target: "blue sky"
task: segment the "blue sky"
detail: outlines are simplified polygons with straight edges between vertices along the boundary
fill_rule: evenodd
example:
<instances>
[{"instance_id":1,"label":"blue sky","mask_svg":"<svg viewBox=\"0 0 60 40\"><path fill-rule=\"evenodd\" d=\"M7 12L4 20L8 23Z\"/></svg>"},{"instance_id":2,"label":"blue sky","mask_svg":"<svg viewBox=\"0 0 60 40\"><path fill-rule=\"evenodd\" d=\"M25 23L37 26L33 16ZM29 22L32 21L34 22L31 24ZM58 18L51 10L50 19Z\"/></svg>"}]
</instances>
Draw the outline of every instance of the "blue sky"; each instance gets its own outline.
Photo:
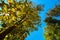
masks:
<instances>
[{"instance_id":1,"label":"blue sky","mask_svg":"<svg viewBox=\"0 0 60 40\"><path fill-rule=\"evenodd\" d=\"M40 11L41 14L39 14L41 17L42 22L41 20L42 25L41 26L43 27L38 27L38 30L36 31L31 32L29 36L26 36L28 37L24 40L44 40L44 27L46 26L45 22L42 21L46 18L46 13L51 9L55 7L55 4L60 4L58 0L32 0L34 3L39 4L43 4L44 5L44 9L41 13Z\"/></svg>"}]
</instances>

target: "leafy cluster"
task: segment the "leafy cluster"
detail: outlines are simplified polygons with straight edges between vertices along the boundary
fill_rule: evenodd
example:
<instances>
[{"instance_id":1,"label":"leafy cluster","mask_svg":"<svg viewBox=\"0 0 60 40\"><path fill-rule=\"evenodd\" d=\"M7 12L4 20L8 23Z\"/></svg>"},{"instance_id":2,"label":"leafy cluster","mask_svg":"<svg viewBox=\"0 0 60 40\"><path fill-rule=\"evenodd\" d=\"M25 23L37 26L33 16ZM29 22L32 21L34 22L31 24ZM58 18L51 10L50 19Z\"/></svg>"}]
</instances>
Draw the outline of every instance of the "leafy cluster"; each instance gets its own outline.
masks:
<instances>
[{"instance_id":1,"label":"leafy cluster","mask_svg":"<svg viewBox=\"0 0 60 40\"><path fill-rule=\"evenodd\" d=\"M60 20L56 19L60 17L60 5L59 5L49 11L47 15L47 19L46 17L45 21L47 25L45 29L45 39L48 40L60 40Z\"/></svg>"},{"instance_id":2,"label":"leafy cluster","mask_svg":"<svg viewBox=\"0 0 60 40\"><path fill-rule=\"evenodd\" d=\"M41 7L40 6L33 6L33 3L30 1L29 0L18 1L18 2L16 0L7 0L7 3L5 3L4 1L1 0L0 7L1 7L1 10L0 10L0 21L1 21L1 26L2 27L0 31L1 31L0 34L2 34L2 32L4 32L5 30L7 31L6 29L8 29L9 30L9 27L12 27L10 30L12 30L10 33L9 33L5 36L5 38L4 38L5 40L24 40L26 36L26 38L30 31L30 32L37 29L37 28L36 26L37 24L40 24L40 17L39 16L38 13L41 10ZM17 26L14 28L13 26ZM13 29L13 30L12 29ZM4 36L4 35L3 36Z\"/></svg>"}]
</instances>

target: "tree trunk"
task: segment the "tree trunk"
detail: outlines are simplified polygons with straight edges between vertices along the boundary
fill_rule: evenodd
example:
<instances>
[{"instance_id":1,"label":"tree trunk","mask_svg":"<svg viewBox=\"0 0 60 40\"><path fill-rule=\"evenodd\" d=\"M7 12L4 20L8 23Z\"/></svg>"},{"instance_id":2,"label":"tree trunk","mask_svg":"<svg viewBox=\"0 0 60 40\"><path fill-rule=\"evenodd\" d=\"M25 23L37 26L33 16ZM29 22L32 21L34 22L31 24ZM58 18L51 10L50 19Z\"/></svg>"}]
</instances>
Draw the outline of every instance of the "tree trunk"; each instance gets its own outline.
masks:
<instances>
[{"instance_id":1,"label":"tree trunk","mask_svg":"<svg viewBox=\"0 0 60 40\"><path fill-rule=\"evenodd\" d=\"M0 40L3 40L7 34L9 34L12 30L16 28L16 26L13 26L8 28L0 34Z\"/></svg>"}]
</instances>

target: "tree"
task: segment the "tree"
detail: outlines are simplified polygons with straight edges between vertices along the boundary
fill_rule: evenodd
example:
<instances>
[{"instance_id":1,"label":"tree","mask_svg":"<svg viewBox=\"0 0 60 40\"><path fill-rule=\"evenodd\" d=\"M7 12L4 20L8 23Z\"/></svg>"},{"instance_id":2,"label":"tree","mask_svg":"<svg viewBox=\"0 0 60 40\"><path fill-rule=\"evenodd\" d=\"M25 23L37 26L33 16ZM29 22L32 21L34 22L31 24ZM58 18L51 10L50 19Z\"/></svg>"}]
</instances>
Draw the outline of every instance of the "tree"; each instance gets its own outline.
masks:
<instances>
[{"instance_id":1,"label":"tree","mask_svg":"<svg viewBox=\"0 0 60 40\"><path fill-rule=\"evenodd\" d=\"M56 7L52 9L47 13L47 19L46 17L45 21L47 25L45 28L45 39L48 40L60 40L60 18L59 20L60 16L60 5L56 5L58 6L54 6ZM57 20L57 18L58 18L58 19Z\"/></svg>"},{"instance_id":2,"label":"tree","mask_svg":"<svg viewBox=\"0 0 60 40\"><path fill-rule=\"evenodd\" d=\"M5 40L3 39L8 40L24 40L25 38L25 36L26 38L28 34L32 31L37 30L37 27L35 26L40 25L40 16L38 14L40 10L41 12L42 7L39 5L33 6L33 3L32 2L28 0L22 0L24 1L19 0L21 1L11 0L7 0L8 3L5 3L4 0L1 0L0 7L1 8L0 11L0 19L1 23L0 26L1 24L0 33L0 40Z\"/></svg>"}]
</instances>

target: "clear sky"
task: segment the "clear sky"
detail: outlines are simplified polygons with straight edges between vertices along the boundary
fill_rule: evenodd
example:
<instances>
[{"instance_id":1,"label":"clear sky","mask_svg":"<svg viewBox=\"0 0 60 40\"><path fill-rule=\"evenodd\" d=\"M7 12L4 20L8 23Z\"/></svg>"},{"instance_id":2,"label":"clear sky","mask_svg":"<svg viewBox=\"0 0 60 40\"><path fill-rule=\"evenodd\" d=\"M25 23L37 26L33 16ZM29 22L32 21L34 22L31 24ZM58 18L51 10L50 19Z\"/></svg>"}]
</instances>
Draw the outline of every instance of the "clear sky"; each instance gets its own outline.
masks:
<instances>
[{"instance_id":1,"label":"clear sky","mask_svg":"<svg viewBox=\"0 0 60 40\"><path fill-rule=\"evenodd\" d=\"M30 33L29 37L28 35L27 38L24 40L44 40L44 27L46 26L44 22L43 21L46 17L46 15L47 11L53 8L54 6L55 8L55 4L60 4L58 1L59 0L32 0L34 3L39 4L43 4L44 6L44 11L40 12L42 14L39 14L41 17L42 22L41 20L42 25L41 26L43 27L38 27L38 30Z\"/></svg>"}]
</instances>

